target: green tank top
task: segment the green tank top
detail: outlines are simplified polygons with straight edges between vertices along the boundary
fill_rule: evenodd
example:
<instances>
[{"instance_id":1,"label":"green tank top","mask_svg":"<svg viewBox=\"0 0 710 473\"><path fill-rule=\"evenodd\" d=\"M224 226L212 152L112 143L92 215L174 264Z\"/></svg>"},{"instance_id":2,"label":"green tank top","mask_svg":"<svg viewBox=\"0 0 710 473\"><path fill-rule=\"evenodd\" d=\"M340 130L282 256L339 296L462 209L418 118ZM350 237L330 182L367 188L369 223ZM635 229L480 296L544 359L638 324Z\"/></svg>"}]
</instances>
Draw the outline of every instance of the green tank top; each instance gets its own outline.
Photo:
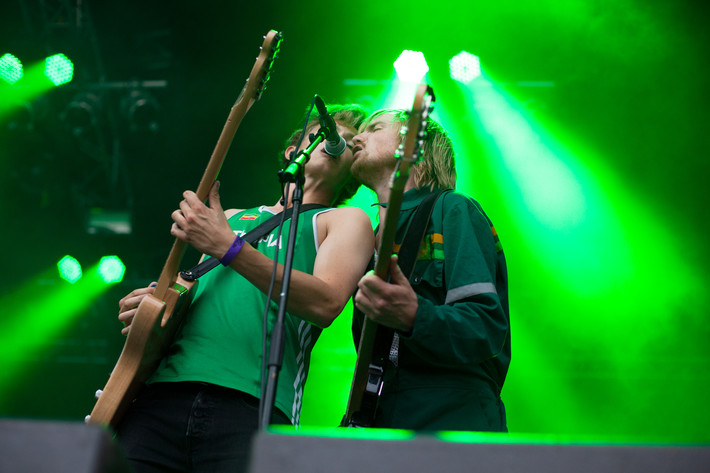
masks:
<instances>
[{"instance_id":1,"label":"green tank top","mask_svg":"<svg viewBox=\"0 0 710 473\"><path fill-rule=\"evenodd\" d=\"M267 297L233 269L220 265L201 277L182 329L169 349L168 353L149 382L170 382L193 381L210 383L238 390L260 398L261 387L263 316ZM283 362L278 381L275 406L290 418L294 426L299 424L303 391L308 371L311 351L321 331L318 327L287 313L285 320L285 338ZM318 214L328 210L316 209L300 213L293 265L293 269L312 274L318 244L316 218ZM264 206L239 212L228 220L236 234L242 235L273 216ZM278 240L278 227L253 245L259 251L273 260ZM268 358L271 331L278 311L278 303L269 300L269 310L266 354ZM286 254L286 247L291 221L287 220L283 226L281 247L278 252L278 261L283 264Z\"/></svg>"}]
</instances>

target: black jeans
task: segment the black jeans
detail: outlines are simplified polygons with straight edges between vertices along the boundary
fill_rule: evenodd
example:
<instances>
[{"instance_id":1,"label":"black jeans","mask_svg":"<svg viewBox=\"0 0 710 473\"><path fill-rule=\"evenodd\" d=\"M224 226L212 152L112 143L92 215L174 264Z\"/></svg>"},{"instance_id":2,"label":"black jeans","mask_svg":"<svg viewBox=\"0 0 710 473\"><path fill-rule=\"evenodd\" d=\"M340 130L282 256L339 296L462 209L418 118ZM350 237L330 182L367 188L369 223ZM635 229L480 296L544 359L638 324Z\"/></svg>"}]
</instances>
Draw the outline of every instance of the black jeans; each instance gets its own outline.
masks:
<instances>
[{"instance_id":1,"label":"black jeans","mask_svg":"<svg viewBox=\"0 0 710 473\"><path fill-rule=\"evenodd\" d=\"M158 383L145 387L116 429L117 438L136 473L179 472L211 473L247 471L252 438L258 429L258 399L242 392L204 383L181 382L177 383ZM273 409L272 423L290 424L287 418L277 409Z\"/></svg>"}]
</instances>

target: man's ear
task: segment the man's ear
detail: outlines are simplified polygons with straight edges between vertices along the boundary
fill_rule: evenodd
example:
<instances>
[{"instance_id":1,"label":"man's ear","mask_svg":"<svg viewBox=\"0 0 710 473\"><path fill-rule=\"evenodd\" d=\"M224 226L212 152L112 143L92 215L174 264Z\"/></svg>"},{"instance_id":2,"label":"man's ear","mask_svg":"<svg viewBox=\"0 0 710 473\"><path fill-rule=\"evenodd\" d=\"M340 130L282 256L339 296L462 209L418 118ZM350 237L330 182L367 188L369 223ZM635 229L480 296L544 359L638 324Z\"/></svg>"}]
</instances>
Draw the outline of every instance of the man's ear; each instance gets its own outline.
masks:
<instances>
[{"instance_id":1,"label":"man's ear","mask_svg":"<svg viewBox=\"0 0 710 473\"><path fill-rule=\"evenodd\" d=\"M284 156L287 161L290 161L294 159L296 155L296 147L294 146L291 146L287 147L284 153Z\"/></svg>"}]
</instances>

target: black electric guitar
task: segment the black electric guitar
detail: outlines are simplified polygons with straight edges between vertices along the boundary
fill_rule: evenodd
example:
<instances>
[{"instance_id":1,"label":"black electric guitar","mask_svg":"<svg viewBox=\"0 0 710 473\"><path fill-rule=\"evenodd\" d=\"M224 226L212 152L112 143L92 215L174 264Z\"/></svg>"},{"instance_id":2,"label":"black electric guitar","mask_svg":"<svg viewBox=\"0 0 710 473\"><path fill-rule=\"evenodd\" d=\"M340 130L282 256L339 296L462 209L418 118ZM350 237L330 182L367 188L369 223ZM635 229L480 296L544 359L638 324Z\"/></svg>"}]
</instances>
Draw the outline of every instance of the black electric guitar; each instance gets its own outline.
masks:
<instances>
[{"instance_id":1,"label":"black electric guitar","mask_svg":"<svg viewBox=\"0 0 710 473\"><path fill-rule=\"evenodd\" d=\"M176 238L160 276L154 293L145 297L141 302L133 319L121 354L87 421L93 424L115 427L126 409L135 398L141 386L157 368L184 317L196 281L188 281L178 274L178 268L186 247L186 243ZM235 133L243 118L265 89L274 60L279 50L282 37L281 33L271 30L264 38L263 45L245 85L231 110L195 194L201 201L205 201L222 165Z\"/></svg>"},{"instance_id":2,"label":"black electric guitar","mask_svg":"<svg viewBox=\"0 0 710 473\"><path fill-rule=\"evenodd\" d=\"M374 271L375 275L383 279L388 277L390 261L393 250L404 188L408 179L410 166L417 163L421 157L423 143L426 131L426 122L431 111L434 98L433 92L429 86L419 84L406 126L402 131L406 136L404 142L396 152L397 163L389 184L390 188L385 220L380 233L380 239ZM362 427L370 426L374 419L377 402L382 386L386 359L381 355L375 355L377 346L392 341L392 331L376 323L365 317L359 342L357 359L348 404L341 426ZM389 353L389 345L385 351Z\"/></svg>"}]
</instances>

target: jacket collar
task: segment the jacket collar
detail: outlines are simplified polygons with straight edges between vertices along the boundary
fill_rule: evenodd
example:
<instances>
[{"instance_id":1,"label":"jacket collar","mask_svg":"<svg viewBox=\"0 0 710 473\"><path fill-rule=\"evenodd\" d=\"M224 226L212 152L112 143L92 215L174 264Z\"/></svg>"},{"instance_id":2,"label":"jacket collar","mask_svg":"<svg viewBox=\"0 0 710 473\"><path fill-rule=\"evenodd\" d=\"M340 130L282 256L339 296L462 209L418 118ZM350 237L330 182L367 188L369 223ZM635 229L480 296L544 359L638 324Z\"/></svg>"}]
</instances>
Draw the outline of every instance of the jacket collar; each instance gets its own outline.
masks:
<instances>
[{"instance_id":1,"label":"jacket collar","mask_svg":"<svg viewBox=\"0 0 710 473\"><path fill-rule=\"evenodd\" d=\"M440 190L438 187L434 186L433 190L428 187L411 189L405 192L402 199L401 210L410 210L416 208L423 200L426 196L432 193L437 192Z\"/></svg>"}]
</instances>

